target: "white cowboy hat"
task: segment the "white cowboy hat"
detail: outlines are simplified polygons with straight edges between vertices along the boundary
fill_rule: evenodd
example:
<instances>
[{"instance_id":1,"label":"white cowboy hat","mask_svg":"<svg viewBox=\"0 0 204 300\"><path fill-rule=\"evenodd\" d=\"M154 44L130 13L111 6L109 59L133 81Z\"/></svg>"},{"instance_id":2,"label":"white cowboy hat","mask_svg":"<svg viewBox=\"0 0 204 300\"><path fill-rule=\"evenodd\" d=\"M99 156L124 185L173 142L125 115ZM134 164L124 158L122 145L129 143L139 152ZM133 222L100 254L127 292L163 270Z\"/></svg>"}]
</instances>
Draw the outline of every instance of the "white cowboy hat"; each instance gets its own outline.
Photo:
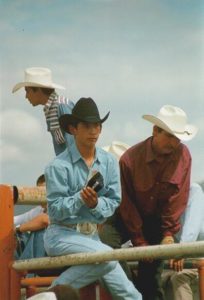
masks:
<instances>
[{"instance_id":1,"label":"white cowboy hat","mask_svg":"<svg viewBox=\"0 0 204 300\"><path fill-rule=\"evenodd\" d=\"M185 112L180 108L175 106L169 105L164 105L160 110L157 116L158 117L156 117L152 115L143 115L143 118L149 121L157 126L162 129L175 136L179 139L183 141L188 141L195 137L197 133L198 129L197 127L191 124L187 124L187 116Z\"/></svg>"},{"instance_id":2,"label":"white cowboy hat","mask_svg":"<svg viewBox=\"0 0 204 300\"><path fill-rule=\"evenodd\" d=\"M54 292L42 292L44 293L40 293L26 299L29 300L57 300L56 296Z\"/></svg>"},{"instance_id":3,"label":"white cowboy hat","mask_svg":"<svg viewBox=\"0 0 204 300\"><path fill-rule=\"evenodd\" d=\"M116 156L117 159L119 160L121 156L130 146L122 142L118 141L114 141L110 144L112 145L102 147L102 149L103 149L108 152L111 153Z\"/></svg>"},{"instance_id":4,"label":"white cowboy hat","mask_svg":"<svg viewBox=\"0 0 204 300\"><path fill-rule=\"evenodd\" d=\"M50 69L41 67L34 67L30 68L27 68L25 71L25 80L22 82L18 83L13 87L12 91L13 93L23 87L38 87L51 88L55 89L56 88L61 89L65 89L64 87L59 85L52 82L52 74Z\"/></svg>"}]
</instances>

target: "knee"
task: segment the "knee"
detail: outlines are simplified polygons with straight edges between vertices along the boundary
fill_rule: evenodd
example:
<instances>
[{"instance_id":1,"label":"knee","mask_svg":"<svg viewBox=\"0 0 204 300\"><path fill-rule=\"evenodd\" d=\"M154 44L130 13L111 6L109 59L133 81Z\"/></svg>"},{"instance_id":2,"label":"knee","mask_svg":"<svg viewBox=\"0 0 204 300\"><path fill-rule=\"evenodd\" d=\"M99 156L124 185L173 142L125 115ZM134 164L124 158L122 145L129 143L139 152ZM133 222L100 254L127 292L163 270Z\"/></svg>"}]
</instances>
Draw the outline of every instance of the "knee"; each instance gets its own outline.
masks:
<instances>
[{"instance_id":1,"label":"knee","mask_svg":"<svg viewBox=\"0 0 204 300\"><path fill-rule=\"evenodd\" d=\"M170 283L173 288L177 288L177 287L182 285L186 283L186 279L185 274L184 275L181 271L180 273L175 272L170 278Z\"/></svg>"}]
</instances>

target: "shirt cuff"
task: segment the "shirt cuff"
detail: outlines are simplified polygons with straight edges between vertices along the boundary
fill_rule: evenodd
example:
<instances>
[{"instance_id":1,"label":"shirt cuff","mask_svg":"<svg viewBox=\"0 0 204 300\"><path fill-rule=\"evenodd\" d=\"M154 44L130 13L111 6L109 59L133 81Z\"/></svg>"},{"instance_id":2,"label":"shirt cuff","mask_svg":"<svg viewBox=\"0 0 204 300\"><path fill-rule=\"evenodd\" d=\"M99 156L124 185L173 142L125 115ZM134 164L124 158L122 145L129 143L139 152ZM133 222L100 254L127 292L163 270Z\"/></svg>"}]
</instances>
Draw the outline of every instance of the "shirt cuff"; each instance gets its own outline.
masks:
<instances>
[{"instance_id":1,"label":"shirt cuff","mask_svg":"<svg viewBox=\"0 0 204 300\"><path fill-rule=\"evenodd\" d=\"M95 207L90 209L91 214L98 218L102 216L101 215L102 206L100 201L98 197L98 202L96 206Z\"/></svg>"},{"instance_id":2,"label":"shirt cuff","mask_svg":"<svg viewBox=\"0 0 204 300\"><path fill-rule=\"evenodd\" d=\"M137 235L134 235L131 239L131 243L132 241L133 246L147 246L148 244L148 243L145 239L142 233L137 233Z\"/></svg>"},{"instance_id":3,"label":"shirt cuff","mask_svg":"<svg viewBox=\"0 0 204 300\"><path fill-rule=\"evenodd\" d=\"M75 194L76 199L75 203L76 205L76 209L80 210L79 209L83 206L86 204L85 203L81 197L81 196L80 192L79 192Z\"/></svg>"},{"instance_id":4,"label":"shirt cuff","mask_svg":"<svg viewBox=\"0 0 204 300\"><path fill-rule=\"evenodd\" d=\"M164 237L171 236L173 236L173 234L169 231L165 231L163 234Z\"/></svg>"}]
</instances>

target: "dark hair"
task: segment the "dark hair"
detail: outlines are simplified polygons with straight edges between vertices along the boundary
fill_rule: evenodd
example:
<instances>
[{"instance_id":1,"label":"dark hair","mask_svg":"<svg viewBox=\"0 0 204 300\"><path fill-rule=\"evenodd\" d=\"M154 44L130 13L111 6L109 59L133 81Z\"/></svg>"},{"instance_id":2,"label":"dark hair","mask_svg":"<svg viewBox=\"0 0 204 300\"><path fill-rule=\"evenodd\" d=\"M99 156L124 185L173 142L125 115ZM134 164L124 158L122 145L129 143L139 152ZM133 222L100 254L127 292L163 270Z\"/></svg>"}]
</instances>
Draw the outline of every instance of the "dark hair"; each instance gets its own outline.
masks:
<instances>
[{"instance_id":1,"label":"dark hair","mask_svg":"<svg viewBox=\"0 0 204 300\"><path fill-rule=\"evenodd\" d=\"M70 125L73 126L74 128L78 128L77 127L79 123L83 123L87 124L85 123L89 124L91 122L87 122L76 118L77 119L73 119L71 123L70 121L69 127ZM100 126L102 129L102 125L100 122Z\"/></svg>"},{"instance_id":2,"label":"dark hair","mask_svg":"<svg viewBox=\"0 0 204 300\"><path fill-rule=\"evenodd\" d=\"M30 87L35 93L38 89L42 89L40 90L44 93L43 94L50 96L49 95L54 92L54 89L53 88L49 88L35 87Z\"/></svg>"},{"instance_id":3,"label":"dark hair","mask_svg":"<svg viewBox=\"0 0 204 300\"><path fill-rule=\"evenodd\" d=\"M37 178L36 185L39 186L37 185L41 184L45 183L45 177L43 173L42 175L41 175Z\"/></svg>"},{"instance_id":4,"label":"dark hair","mask_svg":"<svg viewBox=\"0 0 204 300\"><path fill-rule=\"evenodd\" d=\"M164 130L156 125L153 126L158 130L156 131L160 132L164 131Z\"/></svg>"},{"instance_id":5,"label":"dark hair","mask_svg":"<svg viewBox=\"0 0 204 300\"><path fill-rule=\"evenodd\" d=\"M68 285L57 285L53 287L52 287L47 290L49 292L54 292L56 296L57 300L80 300L80 296L77 289L74 289L72 286Z\"/></svg>"}]
</instances>

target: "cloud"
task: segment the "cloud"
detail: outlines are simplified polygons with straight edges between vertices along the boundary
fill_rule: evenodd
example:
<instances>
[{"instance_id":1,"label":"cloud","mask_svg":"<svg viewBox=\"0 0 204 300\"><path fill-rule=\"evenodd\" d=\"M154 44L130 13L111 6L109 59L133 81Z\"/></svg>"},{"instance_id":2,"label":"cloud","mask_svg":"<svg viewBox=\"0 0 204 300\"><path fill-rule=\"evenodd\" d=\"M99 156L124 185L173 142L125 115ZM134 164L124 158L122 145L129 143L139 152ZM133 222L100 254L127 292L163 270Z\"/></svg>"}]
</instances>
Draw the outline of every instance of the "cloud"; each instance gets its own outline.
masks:
<instances>
[{"instance_id":1,"label":"cloud","mask_svg":"<svg viewBox=\"0 0 204 300\"><path fill-rule=\"evenodd\" d=\"M0 182L6 182L18 184L33 185L39 174L43 173L45 166L54 158L54 152L50 135L42 124L45 120L41 118L41 120L27 112L15 109L3 111L0 115L1 122L0 126L2 130L0 146L0 159L1 167ZM22 184L22 177L24 182Z\"/></svg>"},{"instance_id":2,"label":"cloud","mask_svg":"<svg viewBox=\"0 0 204 300\"><path fill-rule=\"evenodd\" d=\"M0 125L2 129L2 138L3 140L7 140L9 139L19 143L25 143L23 142L29 143L36 140L40 136L41 136L43 130L38 120L27 112L16 109L12 109L4 111L0 114Z\"/></svg>"},{"instance_id":3,"label":"cloud","mask_svg":"<svg viewBox=\"0 0 204 300\"><path fill-rule=\"evenodd\" d=\"M17 162L18 160L18 163L23 161L23 153L21 149L16 145L11 144L7 143L5 143L2 141L1 140L0 149L0 161L1 163L12 162Z\"/></svg>"},{"instance_id":4,"label":"cloud","mask_svg":"<svg viewBox=\"0 0 204 300\"><path fill-rule=\"evenodd\" d=\"M112 140L120 140L131 145L145 138L151 134L151 125L140 118L143 113L157 113L160 107L167 103L181 107L187 112L190 122L197 121L200 129L198 135L190 145L196 165L195 174L202 173L201 162L204 161L202 148L204 143L203 106L203 88L204 64L203 49L204 41L202 16L203 12L200 2L196 3L189 1L113 0L102 0L98 1L90 0L69 1L65 0L56 1L52 0L34 1L19 0L17 1L4 1L0 23L0 37L3 42L1 46L1 70L0 74L2 107L1 120L1 160L4 167L4 176L11 181L18 179L26 182L39 173L42 167L53 158L54 153L50 134L46 132L44 117L40 108L40 114L38 108L33 109L25 100L23 89L12 96L11 91L14 84L23 79L25 68L31 66L42 66L49 67L53 73L53 81L67 87L64 94L70 97L75 101L84 96L91 96L98 103L101 116L110 110L110 117L103 127L103 132L99 141L101 146L110 144ZM25 172L18 173L23 167Z\"/></svg>"},{"instance_id":5,"label":"cloud","mask_svg":"<svg viewBox=\"0 0 204 300\"><path fill-rule=\"evenodd\" d=\"M41 124L41 121L30 114L24 111L14 109L3 111L0 115L0 126L2 130L1 137L0 151L1 161L4 163L12 163L14 162L19 163L31 161L38 156L44 157L47 149L49 149L50 140L48 139L48 135L47 133Z\"/></svg>"}]
</instances>

